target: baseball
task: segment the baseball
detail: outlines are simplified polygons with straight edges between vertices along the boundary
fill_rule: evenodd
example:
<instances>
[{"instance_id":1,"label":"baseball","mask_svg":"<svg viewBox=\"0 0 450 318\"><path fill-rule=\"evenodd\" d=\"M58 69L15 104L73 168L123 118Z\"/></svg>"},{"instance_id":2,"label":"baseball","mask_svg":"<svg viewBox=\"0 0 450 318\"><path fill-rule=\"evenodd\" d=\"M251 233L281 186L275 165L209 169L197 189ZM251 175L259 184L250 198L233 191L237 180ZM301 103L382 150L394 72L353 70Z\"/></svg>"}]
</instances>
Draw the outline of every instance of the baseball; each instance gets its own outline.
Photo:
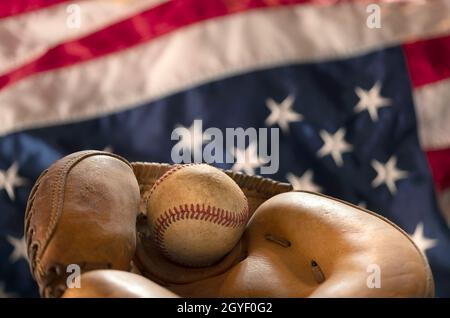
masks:
<instances>
[{"instance_id":1,"label":"baseball","mask_svg":"<svg viewBox=\"0 0 450 318\"><path fill-rule=\"evenodd\" d=\"M234 180L220 170L206 164L189 164L175 166L158 179L151 189L147 204L147 220L157 247L164 255L174 262L183 265L193 267L200 267L212 265L228 253L238 242L248 221L248 205L246 197Z\"/></svg>"}]
</instances>

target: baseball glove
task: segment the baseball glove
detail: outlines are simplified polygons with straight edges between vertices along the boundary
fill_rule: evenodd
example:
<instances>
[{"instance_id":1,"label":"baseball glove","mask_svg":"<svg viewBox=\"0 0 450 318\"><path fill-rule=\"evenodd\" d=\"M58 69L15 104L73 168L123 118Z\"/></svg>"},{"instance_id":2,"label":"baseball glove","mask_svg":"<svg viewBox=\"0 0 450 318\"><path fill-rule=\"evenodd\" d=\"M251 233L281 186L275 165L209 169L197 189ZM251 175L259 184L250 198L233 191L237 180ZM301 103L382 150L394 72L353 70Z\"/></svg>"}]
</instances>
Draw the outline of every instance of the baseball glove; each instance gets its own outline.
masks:
<instances>
[{"instance_id":1,"label":"baseball glove","mask_svg":"<svg viewBox=\"0 0 450 318\"><path fill-rule=\"evenodd\" d=\"M290 185L265 178L226 171L243 191L249 201L249 210L252 216L240 241L223 259L210 267L192 268L172 263L159 253L151 239L144 211L151 186L172 166L167 164L147 163L130 163L115 154L96 151L85 151L72 154L56 162L41 174L30 195L25 216L25 233L31 270L43 297L317 297L429 297L434 295L433 279L427 260L405 232L389 221L374 213L348 203L315 193L293 191ZM72 273L67 269L74 264L81 269L81 285L74 288L67 282ZM381 280L372 284L371 277L381 270Z\"/></svg>"}]
</instances>

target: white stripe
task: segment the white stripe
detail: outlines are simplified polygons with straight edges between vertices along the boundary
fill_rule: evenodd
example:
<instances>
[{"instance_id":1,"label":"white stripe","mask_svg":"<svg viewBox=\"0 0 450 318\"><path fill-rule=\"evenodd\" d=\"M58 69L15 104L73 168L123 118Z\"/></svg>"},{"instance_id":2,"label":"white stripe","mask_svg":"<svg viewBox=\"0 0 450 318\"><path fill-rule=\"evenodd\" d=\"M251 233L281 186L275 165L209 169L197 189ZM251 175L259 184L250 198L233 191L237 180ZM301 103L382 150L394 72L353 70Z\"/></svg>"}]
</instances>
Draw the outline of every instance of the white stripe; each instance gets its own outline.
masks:
<instances>
[{"instance_id":1,"label":"white stripe","mask_svg":"<svg viewBox=\"0 0 450 318\"><path fill-rule=\"evenodd\" d=\"M388 45L419 37L428 37L450 32L450 21L447 16L450 9L450 0L434 0L431 4L423 5L395 4L383 5L382 29L370 29L366 27L367 14L365 5L344 3L331 7L319 7L306 5L284 8L255 10L242 14L237 14L196 24L153 41L103 58L31 77L0 91L0 135L23 129L86 119L131 108L139 104L209 81L247 71L291 63L347 57Z\"/></svg>"},{"instance_id":2,"label":"white stripe","mask_svg":"<svg viewBox=\"0 0 450 318\"><path fill-rule=\"evenodd\" d=\"M88 1L75 1L16 16L10 17L0 20L0 74L11 70L21 65L34 59L44 53L49 48L62 42L88 34L105 26L133 15L143 10L154 6L165 1L161 0L113 0L109 1L101 0L92 0ZM66 22L72 13L66 11L67 7L73 4L79 5L80 11L80 28L69 28Z\"/></svg>"},{"instance_id":3,"label":"white stripe","mask_svg":"<svg viewBox=\"0 0 450 318\"><path fill-rule=\"evenodd\" d=\"M429 150L446 148L450 147L450 79L423 86L415 90L414 95L419 132L420 141L424 149Z\"/></svg>"}]
</instances>

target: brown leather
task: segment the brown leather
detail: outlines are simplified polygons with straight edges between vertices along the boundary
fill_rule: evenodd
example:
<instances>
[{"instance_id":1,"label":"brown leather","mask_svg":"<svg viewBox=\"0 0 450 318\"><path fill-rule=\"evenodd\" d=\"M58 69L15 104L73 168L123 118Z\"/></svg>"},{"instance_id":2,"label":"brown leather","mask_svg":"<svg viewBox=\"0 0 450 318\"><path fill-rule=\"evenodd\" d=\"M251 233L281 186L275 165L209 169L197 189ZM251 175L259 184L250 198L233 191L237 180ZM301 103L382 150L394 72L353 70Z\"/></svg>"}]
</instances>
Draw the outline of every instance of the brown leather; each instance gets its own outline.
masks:
<instances>
[{"instance_id":1,"label":"brown leather","mask_svg":"<svg viewBox=\"0 0 450 318\"><path fill-rule=\"evenodd\" d=\"M275 196L259 207L250 221L242 241L245 257L234 266L220 275L187 284L169 284L168 288L181 296L198 297L432 297L434 288L430 269L426 260L418 249L404 232L390 222L373 213L331 198L312 193L300 192L290 192ZM377 264L381 271L381 288L368 288L366 281L369 276L367 270L371 264Z\"/></svg>"},{"instance_id":2,"label":"brown leather","mask_svg":"<svg viewBox=\"0 0 450 318\"><path fill-rule=\"evenodd\" d=\"M194 297L431 297L434 293L433 279L426 259L405 232L387 220L372 212L332 198L313 193L293 192L291 186L264 178L228 172L248 198L250 213L254 213L242 238L232 251L216 264L202 268L191 268L174 264L158 253L149 237L149 231L144 214L140 213L136 221L138 210L144 211L149 191L155 181L172 166L167 164L137 163L129 164L121 157L101 152L84 152L74 154L57 162L41 176L31 194L26 215L26 231L32 270L44 297L60 296L65 288L65 265L82 263L83 271L99 268L111 268L127 271L133 263L133 271L182 296ZM91 276L86 273L82 275L88 283L84 291L68 290L65 296L99 295L99 297L128 297L130 289L139 282L133 279L116 284L112 273L102 272ZM366 283L370 275L368 268L374 264L380 267L381 273L381 288L369 288ZM148 285L150 298L153 288ZM156 288L155 295L159 295L160 289ZM138 243L135 249L135 234Z\"/></svg>"},{"instance_id":3,"label":"brown leather","mask_svg":"<svg viewBox=\"0 0 450 318\"><path fill-rule=\"evenodd\" d=\"M80 284L81 288L74 288L66 289L62 297L65 298L174 298L178 296L168 290L149 280L139 275L123 271L113 270L95 270L80 275Z\"/></svg>"},{"instance_id":4,"label":"brown leather","mask_svg":"<svg viewBox=\"0 0 450 318\"><path fill-rule=\"evenodd\" d=\"M66 267L70 264L79 264L83 271L106 268L125 270L129 270L131 260L135 254L136 236L135 225L140 201L138 184L131 168L127 161L116 155L95 151L86 151L72 154L58 161L42 174L31 192L25 218L25 232L31 269L43 296L48 297L61 295L65 288Z\"/></svg>"}]
</instances>

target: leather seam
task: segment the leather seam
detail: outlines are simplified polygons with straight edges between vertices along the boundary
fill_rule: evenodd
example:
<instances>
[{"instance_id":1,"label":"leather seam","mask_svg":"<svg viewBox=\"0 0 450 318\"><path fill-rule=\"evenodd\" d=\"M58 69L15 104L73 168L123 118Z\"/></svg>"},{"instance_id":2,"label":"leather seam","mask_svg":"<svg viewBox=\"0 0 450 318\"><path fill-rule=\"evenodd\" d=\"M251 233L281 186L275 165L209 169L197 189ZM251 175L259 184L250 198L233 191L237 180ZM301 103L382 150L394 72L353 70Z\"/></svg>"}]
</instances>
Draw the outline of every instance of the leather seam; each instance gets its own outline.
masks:
<instances>
[{"instance_id":1,"label":"leather seam","mask_svg":"<svg viewBox=\"0 0 450 318\"><path fill-rule=\"evenodd\" d=\"M148 206L148 201L150 197L152 194L161 183L176 172L182 169L183 168L201 164L202 163L187 163L189 164L184 164L176 165L167 171L160 177L156 180L148 192L144 194L143 200L146 206L147 204Z\"/></svg>"},{"instance_id":2,"label":"leather seam","mask_svg":"<svg viewBox=\"0 0 450 318\"><path fill-rule=\"evenodd\" d=\"M34 276L35 272L38 282L42 281L44 276L48 274L48 268L44 269L40 262L47 249L50 240L54 234L58 223L61 217L64 200L65 184L71 170L80 162L87 158L97 155L103 155L115 158L123 162L132 169L131 165L123 158L117 155L111 153L98 151L85 151L67 161L57 170L54 185L51 190L50 217L49 223L45 231L42 239L42 243L30 237L29 231L31 230L30 224L34 213L34 208L33 204L29 204L29 210L25 214L28 219L25 223L25 230L27 238L30 238L29 243L27 239L28 248L34 244L37 244L38 248L30 261L31 268ZM40 182L35 185L36 189L33 193L32 203L34 203L41 182L44 177L43 175L42 178L37 178ZM47 175L51 167L45 170Z\"/></svg>"},{"instance_id":3,"label":"leather seam","mask_svg":"<svg viewBox=\"0 0 450 318\"><path fill-rule=\"evenodd\" d=\"M183 168L192 166L201 164L199 163L189 163L191 164L187 164L177 165L170 169L161 176L153 185L148 194L148 196L150 196L160 184L170 176Z\"/></svg>"},{"instance_id":4,"label":"leather seam","mask_svg":"<svg viewBox=\"0 0 450 318\"><path fill-rule=\"evenodd\" d=\"M355 208L360 211L369 214L390 225L400 232L406 239L410 241L419 255L422 261L424 266L428 269L428 280L434 282L433 278L433 274L432 272L426 256L419 248L417 245L408 234L408 233L399 226L385 217L377 213L362 207L356 205L346 201L319 193L308 191L299 190L295 190L291 192L300 192L307 193L331 199L339 202L351 207ZM433 285L434 287L434 283L430 283ZM434 290L433 293L434 296Z\"/></svg>"},{"instance_id":5,"label":"leather seam","mask_svg":"<svg viewBox=\"0 0 450 318\"><path fill-rule=\"evenodd\" d=\"M247 203L240 213L235 213L225 209L218 208L214 206L202 204L187 204L176 206L167 210L158 217L155 222L154 233L154 237L156 244L162 252L167 254L164 244L164 235L171 225L181 220L196 220L205 221L220 225L225 227L234 228L241 226L246 223L248 215L248 205Z\"/></svg>"}]
</instances>

